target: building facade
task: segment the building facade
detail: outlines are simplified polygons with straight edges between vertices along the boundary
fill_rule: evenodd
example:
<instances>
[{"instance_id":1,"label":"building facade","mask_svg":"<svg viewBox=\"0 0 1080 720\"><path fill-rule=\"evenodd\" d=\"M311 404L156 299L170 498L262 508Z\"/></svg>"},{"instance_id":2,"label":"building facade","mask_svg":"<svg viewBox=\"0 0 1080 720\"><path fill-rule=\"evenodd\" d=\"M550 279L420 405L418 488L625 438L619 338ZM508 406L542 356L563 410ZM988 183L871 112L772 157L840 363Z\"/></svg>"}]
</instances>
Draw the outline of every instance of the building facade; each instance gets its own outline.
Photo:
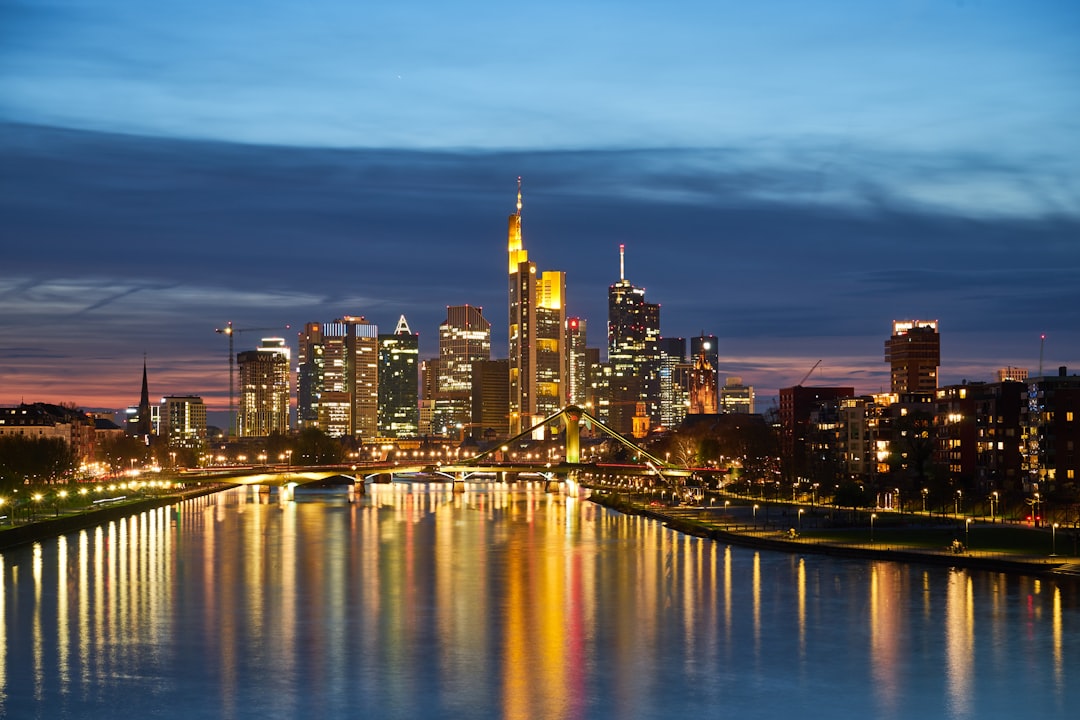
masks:
<instances>
[{"instance_id":1,"label":"building facade","mask_svg":"<svg viewBox=\"0 0 1080 720\"><path fill-rule=\"evenodd\" d=\"M904 320L893 322L893 334L885 343L885 361L890 364L891 392L899 394L912 392L919 393L933 393L937 390L938 370L940 363L940 339L937 320Z\"/></svg>"},{"instance_id":2,"label":"building facade","mask_svg":"<svg viewBox=\"0 0 1080 720\"><path fill-rule=\"evenodd\" d=\"M535 425L545 418L561 409L566 399L566 361L565 273L558 271L537 272L537 266L529 260L523 244L521 219L522 201L521 182L518 178L517 211L509 216L508 228L509 284L509 316L508 339L509 346L510 418L511 434L517 434Z\"/></svg>"},{"instance_id":3,"label":"building facade","mask_svg":"<svg viewBox=\"0 0 1080 720\"><path fill-rule=\"evenodd\" d=\"M329 323L308 323L300 334L298 352L298 417L301 427L316 427L334 437L348 436L364 439L378 437L378 328L362 317L347 316Z\"/></svg>"},{"instance_id":4,"label":"building facade","mask_svg":"<svg viewBox=\"0 0 1080 720\"><path fill-rule=\"evenodd\" d=\"M206 406L200 396L165 396L161 402L161 413L162 423L161 432L170 448L181 448L197 451L203 448L206 442L207 422Z\"/></svg>"},{"instance_id":5,"label":"building facade","mask_svg":"<svg viewBox=\"0 0 1080 720\"><path fill-rule=\"evenodd\" d=\"M611 366L609 426L621 434L632 434L639 403L644 403L644 413L653 425L660 425L662 421L659 374L660 366L660 308L658 304L645 302L645 288L636 287L625 278L625 246L620 244L620 279L608 288L608 362Z\"/></svg>"},{"instance_id":6,"label":"building facade","mask_svg":"<svg viewBox=\"0 0 1080 720\"><path fill-rule=\"evenodd\" d=\"M402 314L393 334L379 334L378 411L378 428L380 436L388 438L404 438L418 436L419 429L419 336L410 330L406 318Z\"/></svg>"},{"instance_id":7,"label":"building facade","mask_svg":"<svg viewBox=\"0 0 1080 720\"><path fill-rule=\"evenodd\" d=\"M238 353L236 359L238 367L240 396L237 429L239 437L264 437L273 433L286 434L290 431L290 388L291 352L283 338L264 338L258 349Z\"/></svg>"}]
</instances>

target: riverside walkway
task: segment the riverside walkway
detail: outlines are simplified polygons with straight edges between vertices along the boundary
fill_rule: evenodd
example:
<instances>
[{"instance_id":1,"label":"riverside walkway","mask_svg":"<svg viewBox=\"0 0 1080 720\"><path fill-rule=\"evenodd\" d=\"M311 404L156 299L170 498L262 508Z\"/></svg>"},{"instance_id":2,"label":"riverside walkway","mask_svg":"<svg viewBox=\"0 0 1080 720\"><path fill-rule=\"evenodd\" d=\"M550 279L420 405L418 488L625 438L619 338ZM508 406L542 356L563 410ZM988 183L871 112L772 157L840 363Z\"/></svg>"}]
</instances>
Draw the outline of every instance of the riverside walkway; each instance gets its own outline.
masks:
<instances>
[{"instance_id":1,"label":"riverside walkway","mask_svg":"<svg viewBox=\"0 0 1080 720\"><path fill-rule=\"evenodd\" d=\"M903 515L896 513L861 513L866 522L872 514L880 523L854 523L831 527L826 508L773 507L769 517L757 505L729 504L724 506L664 505L651 500L615 493L594 493L591 499L615 510L654 518L681 532L737 545L790 552L806 552L871 559L934 564L1037 575L1080 576L1080 556L1075 551L1076 531L1036 529L1009 524Z\"/></svg>"}]
</instances>

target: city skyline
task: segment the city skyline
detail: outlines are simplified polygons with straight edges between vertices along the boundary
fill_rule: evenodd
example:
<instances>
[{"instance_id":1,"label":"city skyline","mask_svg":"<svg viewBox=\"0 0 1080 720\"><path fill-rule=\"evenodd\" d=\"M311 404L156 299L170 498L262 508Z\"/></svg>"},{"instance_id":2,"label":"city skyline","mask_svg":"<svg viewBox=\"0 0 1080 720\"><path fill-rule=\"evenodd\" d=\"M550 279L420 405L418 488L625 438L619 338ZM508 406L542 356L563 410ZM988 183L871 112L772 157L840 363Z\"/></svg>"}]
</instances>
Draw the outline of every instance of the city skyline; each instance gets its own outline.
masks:
<instances>
[{"instance_id":1,"label":"city skyline","mask_svg":"<svg viewBox=\"0 0 1080 720\"><path fill-rule=\"evenodd\" d=\"M105 2L95 23L71 7L4 9L8 42L0 43L0 206L6 255L0 283L0 404L41 401L120 409L137 403L141 355L147 354L153 396L199 394L217 416L228 406L227 347L213 328L290 326L289 343L303 323L361 314L388 332L403 313L420 333L422 359L437 355L438 325L446 305L479 305L492 322L492 357L507 355L504 220L518 175L527 185L523 242L539 267L566 271L567 314L592 323L594 347L606 321L606 289L618 278L617 247L627 245L627 275L662 306L662 336L717 335L721 376L737 375L757 390L759 410L821 360L808 382L873 392L890 387L881 345L894 319L926 317L941 321L940 384L993 379L997 367L1079 367L1080 143L1070 123L1080 109L1077 8L1048 0L1018 9L1002 2L927 8L889 1L870 9L843 2L811 9L685 3L658 15L644 3L629 3L616 17L597 8L516 8L517 33L478 3L447 10L415 2L408 9L445 22L436 36L392 11L323 3L321 16L271 2L259 22L216 22L214 17ZM259 336L238 335L236 351L255 349Z\"/></svg>"}]
</instances>

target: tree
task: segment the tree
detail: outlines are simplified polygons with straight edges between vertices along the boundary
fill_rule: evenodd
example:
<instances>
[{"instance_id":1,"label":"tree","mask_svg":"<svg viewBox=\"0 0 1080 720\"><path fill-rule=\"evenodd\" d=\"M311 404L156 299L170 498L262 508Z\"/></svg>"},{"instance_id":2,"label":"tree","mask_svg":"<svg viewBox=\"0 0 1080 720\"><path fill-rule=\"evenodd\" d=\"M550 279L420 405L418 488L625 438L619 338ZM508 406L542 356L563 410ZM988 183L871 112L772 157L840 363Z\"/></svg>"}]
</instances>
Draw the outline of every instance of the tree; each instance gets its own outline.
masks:
<instances>
[{"instance_id":1,"label":"tree","mask_svg":"<svg viewBox=\"0 0 1080 720\"><path fill-rule=\"evenodd\" d=\"M344 450L342 444L317 428L304 428L297 438L295 451L292 459L294 463L301 465L333 464L341 462L344 456Z\"/></svg>"},{"instance_id":2,"label":"tree","mask_svg":"<svg viewBox=\"0 0 1080 720\"><path fill-rule=\"evenodd\" d=\"M129 468L134 464L144 464L150 454L150 448L139 438L127 435L116 435L98 444L96 452L98 460L107 464L115 473Z\"/></svg>"},{"instance_id":3,"label":"tree","mask_svg":"<svg viewBox=\"0 0 1080 720\"><path fill-rule=\"evenodd\" d=\"M76 466L76 459L74 453L68 444L61 439L55 438L28 438L20 436L0 436L0 486L7 490L28 482L46 482L53 481L74 470Z\"/></svg>"}]
</instances>

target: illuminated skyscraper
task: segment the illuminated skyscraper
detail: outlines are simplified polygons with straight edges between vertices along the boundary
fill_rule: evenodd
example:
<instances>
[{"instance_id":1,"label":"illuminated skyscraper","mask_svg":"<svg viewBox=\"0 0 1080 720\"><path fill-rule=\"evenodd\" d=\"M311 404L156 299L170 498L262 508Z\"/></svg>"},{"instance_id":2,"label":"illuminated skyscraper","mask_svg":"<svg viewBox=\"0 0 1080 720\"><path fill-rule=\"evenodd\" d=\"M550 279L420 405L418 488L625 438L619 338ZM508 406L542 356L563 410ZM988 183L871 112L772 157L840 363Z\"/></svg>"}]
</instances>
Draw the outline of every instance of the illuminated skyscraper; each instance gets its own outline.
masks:
<instances>
[{"instance_id":1,"label":"illuminated skyscraper","mask_svg":"<svg viewBox=\"0 0 1080 720\"><path fill-rule=\"evenodd\" d=\"M237 353L240 394L238 425L238 436L243 437L264 437L275 432L283 434L289 432L290 392L290 351L283 338L264 338L259 349Z\"/></svg>"},{"instance_id":2,"label":"illuminated skyscraper","mask_svg":"<svg viewBox=\"0 0 1080 720\"><path fill-rule=\"evenodd\" d=\"M490 360L490 322L482 315L482 308L469 305L447 306L447 319L439 328L439 349L440 353L435 380L432 431L441 434L461 436L472 422L472 410L473 374L474 363Z\"/></svg>"},{"instance_id":3,"label":"illuminated skyscraper","mask_svg":"<svg viewBox=\"0 0 1080 720\"><path fill-rule=\"evenodd\" d=\"M404 316L402 314L393 334L379 334L379 360L378 389L379 405L378 420L379 434L384 437L413 437L419 434L419 374L418 361L419 343L418 334L412 333Z\"/></svg>"},{"instance_id":4,"label":"illuminated skyscraper","mask_svg":"<svg viewBox=\"0 0 1080 720\"><path fill-rule=\"evenodd\" d=\"M201 449L205 443L207 424L206 407L201 397L193 396L167 396L162 399L162 434L167 438L168 446L174 448Z\"/></svg>"},{"instance_id":5,"label":"illuminated skyscraper","mask_svg":"<svg viewBox=\"0 0 1080 720\"><path fill-rule=\"evenodd\" d=\"M680 425L687 412L689 399L688 386L680 381L680 376L687 376L686 359L686 338L672 337L670 338L661 338L658 343L660 354L658 377L660 396L661 425L670 428Z\"/></svg>"},{"instance_id":6,"label":"illuminated skyscraper","mask_svg":"<svg viewBox=\"0 0 1080 720\"><path fill-rule=\"evenodd\" d=\"M521 181L518 177L517 210L509 216L508 239L509 271L509 308L510 422L511 434L516 434L532 426L562 408L566 400L566 364L565 273L558 271L546 271L538 277L535 263L530 262L522 241L521 218L522 200Z\"/></svg>"},{"instance_id":7,"label":"illuminated skyscraper","mask_svg":"<svg viewBox=\"0 0 1080 720\"><path fill-rule=\"evenodd\" d=\"M575 317L567 318L566 346L567 350L567 404L584 405L586 401L586 392L589 381L586 347L587 337L587 323L585 319Z\"/></svg>"},{"instance_id":8,"label":"illuminated skyscraper","mask_svg":"<svg viewBox=\"0 0 1080 720\"><path fill-rule=\"evenodd\" d=\"M938 321L907 320L893 322L893 334L885 343L885 361L889 363L891 368L891 389L893 393L934 393L937 388L937 373L940 362L940 337L938 333Z\"/></svg>"},{"instance_id":9,"label":"illuminated skyscraper","mask_svg":"<svg viewBox=\"0 0 1080 720\"><path fill-rule=\"evenodd\" d=\"M298 358L298 415L302 427L317 427L332 436L353 436L366 439L377 437L378 399L378 328L361 317L347 316L330 323L308 323L300 335Z\"/></svg>"},{"instance_id":10,"label":"illuminated skyscraper","mask_svg":"<svg viewBox=\"0 0 1080 720\"><path fill-rule=\"evenodd\" d=\"M659 374L660 364L659 338L660 324L660 305L645 302L645 289L632 285L625 277L625 245L620 245L620 280L609 287L608 298L608 362L612 365L611 387L611 404L609 424L612 429L627 435L633 430L633 418L639 402L644 402L646 414L655 426L661 423Z\"/></svg>"}]
</instances>

